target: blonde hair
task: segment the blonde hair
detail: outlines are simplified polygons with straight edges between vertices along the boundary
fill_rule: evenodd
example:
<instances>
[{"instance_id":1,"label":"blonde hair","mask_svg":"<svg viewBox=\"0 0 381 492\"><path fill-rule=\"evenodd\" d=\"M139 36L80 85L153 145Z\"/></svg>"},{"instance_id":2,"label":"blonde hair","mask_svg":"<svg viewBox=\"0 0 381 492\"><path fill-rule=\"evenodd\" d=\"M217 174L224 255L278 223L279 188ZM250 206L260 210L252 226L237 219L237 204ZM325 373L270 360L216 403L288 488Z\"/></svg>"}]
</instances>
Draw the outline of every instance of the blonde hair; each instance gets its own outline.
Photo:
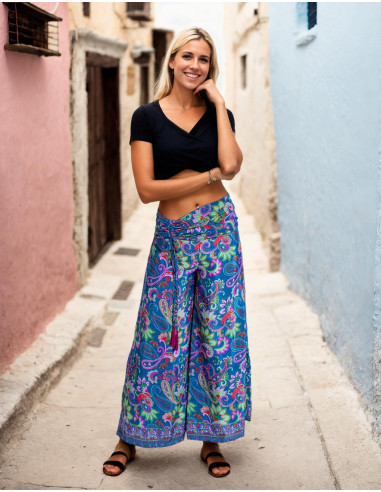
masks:
<instances>
[{"instance_id":1,"label":"blonde hair","mask_svg":"<svg viewBox=\"0 0 381 492\"><path fill-rule=\"evenodd\" d=\"M208 77L216 83L219 73L216 48L212 39L208 32L199 27L191 27L183 30L176 36L173 39L168 48L162 63L160 74L154 85L154 100L160 99L168 95L172 91L173 85L173 73L169 66L170 59L175 57L176 54L183 45L194 39L204 39L208 44L211 51L209 72Z\"/></svg>"}]
</instances>

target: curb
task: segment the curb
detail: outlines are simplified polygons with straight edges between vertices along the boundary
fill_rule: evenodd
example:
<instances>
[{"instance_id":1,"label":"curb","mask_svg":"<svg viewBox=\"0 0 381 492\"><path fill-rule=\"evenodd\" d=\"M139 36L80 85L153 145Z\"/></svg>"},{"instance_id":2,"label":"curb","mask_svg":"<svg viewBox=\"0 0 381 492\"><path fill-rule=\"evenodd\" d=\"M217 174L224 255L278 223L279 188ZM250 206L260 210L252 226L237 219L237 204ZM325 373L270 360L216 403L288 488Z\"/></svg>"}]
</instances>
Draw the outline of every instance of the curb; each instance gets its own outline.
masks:
<instances>
[{"instance_id":1,"label":"curb","mask_svg":"<svg viewBox=\"0 0 381 492\"><path fill-rule=\"evenodd\" d=\"M66 304L65 309L54 318L26 351L21 354L0 377L0 438L2 442L7 442L10 438L14 439L18 427L25 422L28 413L35 402L41 399L72 365L80 356L87 345L87 338L88 328L99 314L103 312L109 299L104 297L87 295L81 290Z\"/></svg>"}]
</instances>

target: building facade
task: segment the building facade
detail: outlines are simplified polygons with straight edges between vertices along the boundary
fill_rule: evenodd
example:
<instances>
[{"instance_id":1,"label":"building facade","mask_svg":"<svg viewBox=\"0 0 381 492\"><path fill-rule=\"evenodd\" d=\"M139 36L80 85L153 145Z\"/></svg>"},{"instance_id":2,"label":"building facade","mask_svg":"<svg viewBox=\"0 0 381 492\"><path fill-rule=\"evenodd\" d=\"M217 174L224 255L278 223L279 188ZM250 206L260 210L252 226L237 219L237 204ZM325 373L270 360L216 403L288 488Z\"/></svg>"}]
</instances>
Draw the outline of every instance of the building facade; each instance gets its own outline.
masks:
<instances>
[{"instance_id":1,"label":"building facade","mask_svg":"<svg viewBox=\"0 0 381 492\"><path fill-rule=\"evenodd\" d=\"M0 243L1 298L0 303L0 373L4 372L14 359L25 350L60 312L80 288L86 284L91 268L113 242L129 232L123 230L123 224L139 201L134 181L130 159L129 136L131 115L138 106L151 100L161 61L172 38L172 31L153 28L154 4L149 2L12 3L0 4L0 18L3 47L0 57L0 82L2 91L1 120L2 138L0 142L2 178L0 182L2 201L0 220L4 239Z\"/></svg>"},{"instance_id":2,"label":"building facade","mask_svg":"<svg viewBox=\"0 0 381 492\"><path fill-rule=\"evenodd\" d=\"M0 3L1 42L0 57L0 83L2 103L0 107L0 164L1 168L0 191L0 220L1 226L0 261L0 372L4 371L13 360L28 347L49 322L61 311L77 290L79 284L72 240L74 214L70 119L70 60L68 12L65 3L60 3L54 15L63 20L57 21L59 36L59 56L39 56L38 51L30 52L5 49L10 43L15 50L24 40L12 40L14 25L12 8ZM48 14L42 14L31 7L22 11L19 6L18 16L27 20L42 16L51 19ZM53 11L54 3L37 4L49 12ZM47 46L39 49L50 54Z\"/></svg>"},{"instance_id":3,"label":"building facade","mask_svg":"<svg viewBox=\"0 0 381 492\"><path fill-rule=\"evenodd\" d=\"M244 158L241 171L232 183L232 188L240 195L248 210L254 217L256 227L260 233L265 247L268 253L270 271L279 271L280 255L280 233L277 218L277 187L275 143L270 85L268 23L267 3L249 2L225 2L224 7L224 30L226 70L225 68L227 106L232 108L236 119L236 138L243 152Z\"/></svg>"},{"instance_id":4,"label":"building facade","mask_svg":"<svg viewBox=\"0 0 381 492\"><path fill-rule=\"evenodd\" d=\"M381 327L381 231L380 222L381 200L380 162L381 66L381 34L377 22L381 14L381 5L377 3L328 3L299 2L295 3L269 3L270 68L276 147L279 227L281 231L281 268L288 278L291 288L307 300L320 317L323 334L357 389L373 423L374 436L380 443L381 383L380 331Z\"/></svg>"},{"instance_id":5,"label":"building facade","mask_svg":"<svg viewBox=\"0 0 381 492\"><path fill-rule=\"evenodd\" d=\"M100 258L110 242L122 238L122 223L129 217L138 202L138 198L131 169L129 145L130 118L134 109L152 99L155 74L155 54L152 29L154 14L154 4L145 2L138 3L112 2L68 3L71 53L71 122L73 146L73 167L75 214L74 235L74 246L81 285L85 284L90 267Z\"/></svg>"}]
</instances>

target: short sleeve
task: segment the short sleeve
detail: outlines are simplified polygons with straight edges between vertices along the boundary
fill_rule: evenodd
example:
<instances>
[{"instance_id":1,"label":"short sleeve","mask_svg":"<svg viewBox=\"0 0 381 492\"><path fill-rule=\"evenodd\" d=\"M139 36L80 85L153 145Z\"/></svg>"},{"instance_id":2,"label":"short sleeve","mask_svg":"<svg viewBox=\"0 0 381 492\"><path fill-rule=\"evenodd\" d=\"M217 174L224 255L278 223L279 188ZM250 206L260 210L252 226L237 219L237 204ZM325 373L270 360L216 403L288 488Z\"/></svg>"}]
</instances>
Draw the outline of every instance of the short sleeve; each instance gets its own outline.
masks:
<instances>
[{"instance_id":1,"label":"short sleeve","mask_svg":"<svg viewBox=\"0 0 381 492\"><path fill-rule=\"evenodd\" d=\"M235 133L235 122L233 114L228 108L227 111L230 122L231 126L233 132Z\"/></svg>"},{"instance_id":2,"label":"short sleeve","mask_svg":"<svg viewBox=\"0 0 381 492\"><path fill-rule=\"evenodd\" d=\"M130 136L129 145L134 140L141 140L153 143L153 134L150 120L145 110L144 106L139 106L134 112L131 119Z\"/></svg>"}]
</instances>

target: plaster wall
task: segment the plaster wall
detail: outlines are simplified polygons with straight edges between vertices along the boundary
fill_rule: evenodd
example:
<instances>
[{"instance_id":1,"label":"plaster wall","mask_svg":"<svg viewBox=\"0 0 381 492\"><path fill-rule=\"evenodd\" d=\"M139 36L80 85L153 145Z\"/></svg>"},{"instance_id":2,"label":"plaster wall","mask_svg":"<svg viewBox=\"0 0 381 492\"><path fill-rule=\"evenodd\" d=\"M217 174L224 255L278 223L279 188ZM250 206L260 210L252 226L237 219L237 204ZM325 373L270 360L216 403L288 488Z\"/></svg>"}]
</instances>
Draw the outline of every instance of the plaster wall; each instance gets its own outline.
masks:
<instances>
[{"instance_id":1,"label":"plaster wall","mask_svg":"<svg viewBox=\"0 0 381 492\"><path fill-rule=\"evenodd\" d=\"M70 30L74 32L78 29L87 29L99 35L127 43L127 48L120 60L120 102L121 148L120 156L121 160L122 195L122 217L124 221L131 215L139 199L134 182L131 168L129 143L130 121L133 112L140 104L140 80L139 67L133 60L131 53L134 46L152 47L152 29L153 21L137 21L126 17L126 2L91 2L90 17L84 17L82 7L82 2L69 2L69 22ZM151 1L150 11L153 20L155 12L155 4ZM154 60L152 56L150 75L153 77L153 66ZM153 78L150 85L153 86ZM98 48L93 50L97 52Z\"/></svg>"},{"instance_id":2,"label":"plaster wall","mask_svg":"<svg viewBox=\"0 0 381 492\"><path fill-rule=\"evenodd\" d=\"M225 35L227 100L234 113L236 121L236 137L244 156L241 170L232 183L235 191L240 194L247 208L253 216L257 228L260 232L268 254L270 271L279 270L280 256L280 235L277 220L277 200L276 177L275 144L270 86L269 61L268 20L267 3L250 2L238 3L228 2L224 4L225 16L224 29ZM244 55L246 59L246 80L245 85L241 59Z\"/></svg>"},{"instance_id":3,"label":"plaster wall","mask_svg":"<svg viewBox=\"0 0 381 492\"><path fill-rule=\"evenodd\" d=\"M75 207L75 220L74 237L77 265L82 286L86 283L88 272L87 242L88 218L88 187L87 110L86 75L86 51L119 58L119 94L121 183L122 199L122 220L126 221L133 211L139 201L133 176L130 155L129 137L130 131L130 122L133 111L140 105L140 69L132 56L132 49L137 46L152 47L152 21L137 21L126 17L126 2L92 2L90 8L90 17L83 16L82 3L68 3L72 51L71 79L72 107L71 113L72 123ZM149 86L152 92L154 80L154 56L151 56L149 73L151 78ZM154 17L154 4L151 2L151 16Z\"/></svg>"},{"instance_id":4,"label":"plaster wall","mask_svg":"<svg viewBox=\"0 0 381 492\"><path fill-rule=\"evenodd\" d=\"M13 360L28 347L49 322L62 310L79 287L72 242L73 214L70 120L69 75L70 61L67 10L66 3L60 3L56 15L64 19L59 24L61 57L45 57L0 49L0 91L1 95L0 116L0 218L1 230L0 255L0 372L4 371ZM8 8L0 3L0 45L8 44ZM52 3L36 3L43 8L52 11Z\"/></svg>"},{"instance_id":5,"label":"plaster wall","mask_svg":"<svg viewBox=\"0 0 381 492\"><path fill-rule=\"evenodd\" d=\"M318 3L316 38L305 44L297 46L296 39L299 33L295 3L269 3L270 62L278 174L279 223L282 235L281 246L282 253L281 268L288 278L291 288L304 297L319 314L324 334L331 348L337 355L367 405L372 405L372 373L374 330L373 316L379 313L380 306L374 303L375 254L380 198L378 194L378 169L380 158L380 125L381 103L380 79L381 59L380 53L381 33L377 25L381 14L381 3L325 3ZM380 281L375 294L380 291Z\"/></svg>"}]
</instances>

